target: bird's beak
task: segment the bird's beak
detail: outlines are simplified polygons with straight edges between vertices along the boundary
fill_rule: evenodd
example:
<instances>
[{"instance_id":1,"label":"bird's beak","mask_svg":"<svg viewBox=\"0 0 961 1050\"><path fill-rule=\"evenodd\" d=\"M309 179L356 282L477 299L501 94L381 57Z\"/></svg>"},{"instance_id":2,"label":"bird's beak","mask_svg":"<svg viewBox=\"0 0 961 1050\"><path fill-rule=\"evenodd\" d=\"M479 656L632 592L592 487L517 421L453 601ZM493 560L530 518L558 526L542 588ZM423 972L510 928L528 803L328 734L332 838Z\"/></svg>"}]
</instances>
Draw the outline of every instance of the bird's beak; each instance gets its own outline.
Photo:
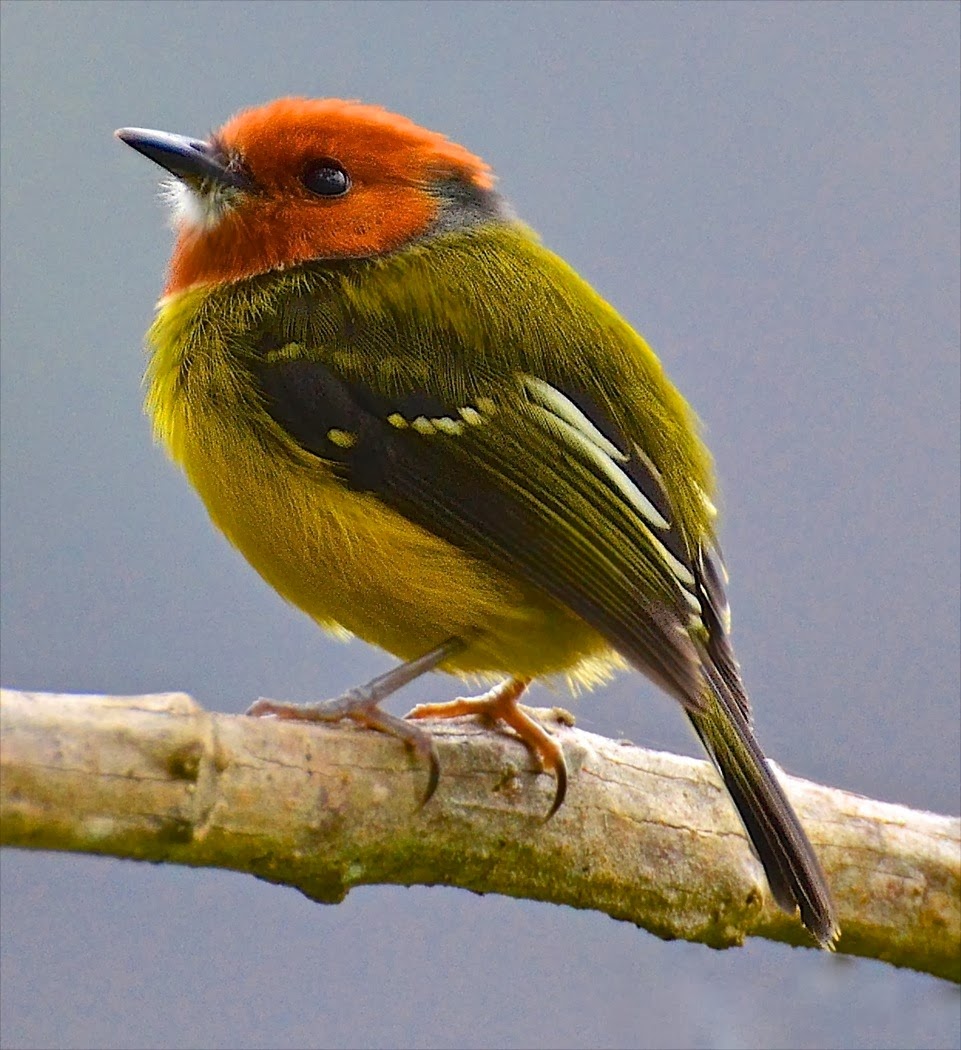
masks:
<instances>
[{"instance_id":1,"label":"bird's beak","mask_svg":"<svg viewBox=\"0 0 961 1050\"><path fill-rule=\"evenodd\" d=\"M185 180L208 181L238 189L251 189L252 185L249 178L241 171L229 167L208 142L183 136L154 130L136 128L121 128L114 133L116 137L162 167L175 176Z\"/></svg>"}]
</instances>

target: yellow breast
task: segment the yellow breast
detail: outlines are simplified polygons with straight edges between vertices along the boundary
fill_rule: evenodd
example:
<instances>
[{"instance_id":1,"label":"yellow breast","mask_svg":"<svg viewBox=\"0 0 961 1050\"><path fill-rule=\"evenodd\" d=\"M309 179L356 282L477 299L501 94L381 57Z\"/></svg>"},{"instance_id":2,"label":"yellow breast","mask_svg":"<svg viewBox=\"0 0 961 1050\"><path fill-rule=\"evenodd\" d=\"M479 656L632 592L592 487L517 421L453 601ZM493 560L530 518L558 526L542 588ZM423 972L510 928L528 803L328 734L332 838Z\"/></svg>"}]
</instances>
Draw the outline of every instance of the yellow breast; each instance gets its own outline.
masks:
<instances>
[{"instance_id":1,"label":"yellow breast","mask_svg":"<svg viewBox=\"0 0 961 1050\"><path fill-rule=\"evenodd\" d=\"M152 352L147 378L146 406L157 437L188 475L214 522L271 586L327 629L350 632L406 660L419 656L450 636L473 637L472 645L443 669L463 675L540 677L562 675L573 683L594 684L621 662L603 639L582 620L524 582L508 576L403 518L372 495L354 492L341 484L321 462L275 434L230 346L229 326L243 324L259 304L241 301L230 323L210 314L222 304L201 287L163 299L148 338Z\"/></svg>"}]
</instances>

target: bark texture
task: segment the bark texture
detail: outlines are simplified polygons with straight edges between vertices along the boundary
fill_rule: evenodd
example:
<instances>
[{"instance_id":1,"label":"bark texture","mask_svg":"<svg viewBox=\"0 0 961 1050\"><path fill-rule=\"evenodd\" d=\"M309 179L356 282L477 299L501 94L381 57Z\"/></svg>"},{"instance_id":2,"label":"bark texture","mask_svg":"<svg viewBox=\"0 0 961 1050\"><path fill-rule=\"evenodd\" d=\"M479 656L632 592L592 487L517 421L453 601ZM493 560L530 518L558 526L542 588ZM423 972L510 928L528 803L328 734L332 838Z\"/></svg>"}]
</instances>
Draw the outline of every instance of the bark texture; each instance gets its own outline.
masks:
<instances>
[{"instance_id":1,"label":"bark texture","mask_svg":"<svg viewBox=\"0 0 961 1050\"><path fill-rule=\"evenodd\" d=\"M558 708L536 712L563 744L572 776L567 801L555 818L544 822L555 789L552 779L535 772L525 748L511 737L465 720L433 724L443 770L436 797L421 806L428 773L396 740L350 725L320 726L208 713L183 693L124 697L43 694L3 690L0 701L0 844L17 847L72 851L235 870L294 887L316 900L336 904L356 885L379 883L448 885L593 909L639 925L664 938L681 938L721 948L755 935L792 944L813 944L796 919L778 910L717 775L707 762L640 749L577 730ZM838 904L842 933L837 949L961 982L961 820L881 802L783 775L783 782L823 862Z\"/></svg>"}]
</instances>

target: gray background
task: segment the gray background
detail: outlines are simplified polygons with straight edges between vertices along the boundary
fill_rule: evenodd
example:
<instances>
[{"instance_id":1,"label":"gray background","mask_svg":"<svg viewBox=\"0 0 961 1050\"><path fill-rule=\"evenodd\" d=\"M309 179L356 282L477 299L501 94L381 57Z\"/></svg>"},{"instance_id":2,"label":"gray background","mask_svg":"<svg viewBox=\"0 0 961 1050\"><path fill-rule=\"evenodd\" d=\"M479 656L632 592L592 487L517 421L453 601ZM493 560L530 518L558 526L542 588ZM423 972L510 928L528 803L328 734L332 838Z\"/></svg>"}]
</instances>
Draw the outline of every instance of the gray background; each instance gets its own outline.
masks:
<instances>
[{"instance_id":1,"label":"gray background","mask_svg":"<svg viewBox=\"0 0 961 1050\"><path fill-rule=\"evenodd\" d=\"M237 711L258 694L304 699L331 695L389 666L385 653L330 641L271 592L212 529L190 488L152 444L140 407L141 348L170 245L152 166L110 138L114 127L132 124L202 135L240 107L287 93L363 97L445 132L490 160L520 214L645 333L704 419L723 483L724 544L731 567L736 638L766 749L791 771L869 795L953 814L959 811L959 128L959 6L939 4L159 4L3 3L2 681L23 688L124 693L185 688L210 708ZM659 940L597 914L439 889L363 888L332 908L239 875L7 851L2 860L2 1041L4 1046L695 1046L714 1047L958 1045L957 989L905 971L757 942L727 953ZM696 754L679 712L637 675L575 702L582 727ZM454 682L435 677L397 702L450 697Z\"/></svg>"}]
</instances>

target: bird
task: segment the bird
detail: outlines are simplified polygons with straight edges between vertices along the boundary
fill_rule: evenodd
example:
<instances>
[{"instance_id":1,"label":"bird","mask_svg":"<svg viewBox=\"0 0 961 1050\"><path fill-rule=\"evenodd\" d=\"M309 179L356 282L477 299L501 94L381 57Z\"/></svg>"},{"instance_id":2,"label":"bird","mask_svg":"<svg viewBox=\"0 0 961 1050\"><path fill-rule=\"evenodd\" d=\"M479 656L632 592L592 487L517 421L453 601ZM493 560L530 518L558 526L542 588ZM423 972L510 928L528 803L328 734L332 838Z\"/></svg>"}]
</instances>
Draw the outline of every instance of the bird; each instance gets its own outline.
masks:
<instances>
[{"instance_id":1,"label":"bird","mask_svg":"<svg viewBox=\"0 0 961 1050\"><path fill-rule=\"evenodd\" d=\"M513 213L486 162L449 138L379 106L351 100L289 97L240 111L205 139L133 127L115 136L166 171L164 187L177 237L148 341L146 406L154 432L198 492L214 524L278 593L329 631L358 636L402 661L375 679L336 698L302 705L261 699L247 713L313 721L351 720L401 739L429 762L428 799L438 784L439 762L423 718L485 715L509 725L557 782L551 815L564 801L569 779L561 745L519 704L534 679L588 689L627 667L638 671L679 702L731 796L778 906L798 917L820 946L831 948L839 933L836 911L821 863L756 738L750 705L731 643L726 574L718 542L714 468L695 415L641 334ZM484 695L418 706L402 719L379 706L395 690L434 669L491 686Z\"/></svg>"}]
</instances>

